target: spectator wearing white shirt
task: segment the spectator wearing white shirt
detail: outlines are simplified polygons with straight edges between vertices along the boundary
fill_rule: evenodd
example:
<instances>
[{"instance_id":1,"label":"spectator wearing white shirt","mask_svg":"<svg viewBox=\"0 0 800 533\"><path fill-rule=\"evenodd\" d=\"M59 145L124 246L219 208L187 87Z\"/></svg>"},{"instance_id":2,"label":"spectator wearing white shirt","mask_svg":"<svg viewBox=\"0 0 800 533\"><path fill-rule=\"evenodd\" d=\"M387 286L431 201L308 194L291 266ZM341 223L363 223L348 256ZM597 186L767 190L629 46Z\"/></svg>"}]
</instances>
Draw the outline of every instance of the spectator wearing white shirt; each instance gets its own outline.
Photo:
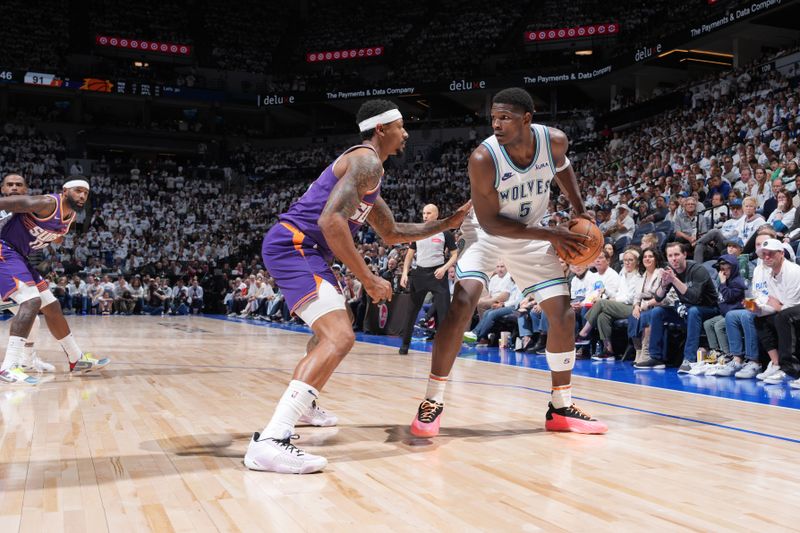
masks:
<instances>
[{"instance_id":1,"label":"spectator wearing white shirt","mask_svg":"<svg viewBox=\"0 0 800 533\"><path fill-rule=\"evenodd\" d=\"M88 308L87 289L87 285L77 274L74 275L72 281L67 286L67 290L71 298L73 307L76 314L86 314Z\"/></svg>"},{"instance_id":2,"label":"spectator wearing white shirt","mask_svg":"<svg viewBox=\"0 0 800 533\"><path fill-rule=\"evenodd\" d=\"M612 299L616 297L620 287L621 279L620 274L610 267L612 257L604 250L597 258L593 265L596 270L598 280L595 283L594 290L599 291L599 296Z\"/></svg>"},{"instance_id":3,"label":"spectator wearing white shirt","mask_svg":"<svg viewBox=\"0 0 800 533\"><path fill-rule=\"evenodd\" d=\"M759 227L767 223L763 217L756 212L757 206L757 199L751 196L744 199L742 203L744 213L736 227L740 239L746 243Z\"/></svg>"},{"instance_id":4,"label":"spectator wearing white shirt","mask_svg":"<svg viewBox=\"0 0 800 533\"><path fill-rule=\"evenodd\" d=\"M772 197L773 195L771 184L768 179L768 176L764 168L758 167L755 171L755 184L751 193L756 199L758 208L763 208L766 201Z\"/></svg>"},{"instance_id":5,"label":"spectator wearing white shirt","mask_svg":"<svg viewBox=\"0 0 800 533\"><path fill-rule=\"evenodd\" d=\"M631 210L629 206L625 204L619 204L617 207L617 215L614 223L605 231L604 235L610 237L615 241L616 241L622 237L632 238L635 230L635 223L631 214Z\"/></svg>"},{"instance_id":6,"label":"spectator wearing white shirt","mask_svg":"<svg viewBox=\"0 0 800 533\"><path fill-rule=\"evenodd\" d=\"M128 315L132 314L136 303L132 296L129 285L124 277L120 276L114 287L114 306L116 314L121 314Z\"/></svg>"},{"instance_id":7,"label":"spectator wearing white shirt","mask_svg":"<svg viewBox=\"0 0 800 533\"><path fill-rule=\"evenodd\" d=\"M777 205L770 215L766 222L774 227L779 234L787 234L789 229L794 224L796 209L793 204L794 195L789 192L785 188L781 188L776 195Z\"/></svg>"},{"instance_id":8,"label":"spectator wearing white shirt","mask_svg":"<svg viewBox=\"0 0 800 533\"><path fill-rule=\"evenodd\" d=\"M614 360L615 356L611 341L613 321L626 318L631 316L634 300L641 288L643 281L639 259L641 254L635 249L629 249L623 253L623 267L622 274L618 276L618 287L613 296L595 301L585 318L586 322L579 333L575 344L587 344L593 328L598 327L599 336L603 343L603 352L591 358L598 360ZM606 265L608 264L608 258L601 254Z\"/></svg>"},{"instance_id":9,"label":"spectator wearing white shirt","mask_svg":"<svg viewBox=\"0 0 800 533\"><path fill-rule=\"evenodd\" d=\"M697 241L693 257L695 261L701 263L705 260L705 256L709 254L714 257L719 256L725 248L725 243L733 239L739 239L739 234L742 229L740 222L744 216L743 211L743 202L737 198L731 201L729 205L730 211L730 216L722 225L719 229L713 229L707 232Z\"/></svg>"},{"instance_id":10,"label":"spectator wearing white shirt","mask_svg":"<svg viewBox=\"0 0 800 533\"><path fill-rule=\"evenodd\" d=\"M202 311L203 305L203 288L199 284L196 277L192 279L192 284L189 289L188 293L189 297L190 307L193 314L198 314Z\"/></svg>"},{"instance_id":11,"label":"spectator wearing white shirt","mask_svg":"<svg viewBox=\"0 0 800 533\"><path fill-rule=\"evenodd\" d=\"M580 266L570 265L569 270L573 275L570 281L570 289L571 305L576 315L576 331L583 325L584 319L588 309L584 304L585 299L595 290L596 285L600 282L600 278L597 273L591 271L585 266Z\"/></svg>"},{"instance_id":12,"label":"spectator wearing white shirt","mask_svg":"<svg viewBox=\"0 0 800 533\"><path fill-rule=\"evenodd\" d=\"M507 300L501 303L494 304L491 309L484 313L481 319L473 330L464 334L464 340L468 342L475 342L477 339L478 345L489 345L488 336L494 327L497 320L507 315L513 314L516 309L523 298L522 294L517 285L512 282L511 291ZM507 273L506 277L511 278Z\"/></svg>"},{"instance_id":13,"label":"spectator wearing white shirt","mask_svg":"<svg viewBox=\"0 0 800 533\"><path fill-rule=\"evenodd\" d=\"M477 305L477 311L481 319L485 312L490 309L502 307L503 303L508 300L513 290L514 284L503 261L499 261L496 266L495 273L490 280L488 286L488 297L481 298Z\"/></svg>"},{"instance_id":14,"label":"spectator wearing white shirt","mask_svg":"<svg viewBox=\"0 0 800 533\"><path fill-rule=\"evenodd\" d=\"M790 383L793 388L800 388L800 380L796 379L800 374L800 363L793 352L797 339L795 324L800 318L800 266L785 257L788 253L781 242L776 239L766 239L757 252L769 274L767 281L768 291L767 306L775 310L775 314L756 317L756 326L759 340L766 351L777 349L779 358L780 371L765 379L765 383L780 383L790 376L796 378ZM754 309L758 310L762 307L757 305Z\"/></svg>"}]
</instances>

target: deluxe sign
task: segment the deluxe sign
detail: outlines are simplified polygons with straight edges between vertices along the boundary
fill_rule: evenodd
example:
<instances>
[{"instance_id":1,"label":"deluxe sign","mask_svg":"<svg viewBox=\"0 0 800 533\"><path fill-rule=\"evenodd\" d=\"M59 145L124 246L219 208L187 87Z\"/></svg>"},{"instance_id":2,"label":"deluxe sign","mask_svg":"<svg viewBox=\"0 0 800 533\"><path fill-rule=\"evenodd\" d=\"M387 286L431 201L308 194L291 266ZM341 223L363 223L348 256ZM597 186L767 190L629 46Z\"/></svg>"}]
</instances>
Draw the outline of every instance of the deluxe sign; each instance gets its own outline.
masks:
<instances>
[{"instance_id":1,"label":"deluxe sign","mask_svg":"<svg viewBox=\"0 0 800 533\"><path fill-rule=\"evenodd\" d=\"M273 94L271 95L259 95L258 100L260 106L272 106L290 104L295 104L295 96L291 95L281 95Z\"/></svg>"},{"instance_id":2,"label":"deluxe sign","mask_svg":"<svg viewBox=\"0 0 800 533\"><path fill-rule=\"evenodd\" d=\"M649 47L645 47L637 50L634 55L634 62L639 62L651 58L654 54L656 55L661 53L663 48L662 44L658 43L657 45Z\"/></svg>"},{"instance_id":3,"label":"deluxe sign","mask_svg":"<svg viewBox=\"0 0 800 533\"><path fill-rule=\"evenodd\" d=\"M451 92L466 91L474 90L479 89L486 89L486 83L484 80L476 81L457 80L453 80L449 85L449 89Z\"/></svg>"}]
</instances>

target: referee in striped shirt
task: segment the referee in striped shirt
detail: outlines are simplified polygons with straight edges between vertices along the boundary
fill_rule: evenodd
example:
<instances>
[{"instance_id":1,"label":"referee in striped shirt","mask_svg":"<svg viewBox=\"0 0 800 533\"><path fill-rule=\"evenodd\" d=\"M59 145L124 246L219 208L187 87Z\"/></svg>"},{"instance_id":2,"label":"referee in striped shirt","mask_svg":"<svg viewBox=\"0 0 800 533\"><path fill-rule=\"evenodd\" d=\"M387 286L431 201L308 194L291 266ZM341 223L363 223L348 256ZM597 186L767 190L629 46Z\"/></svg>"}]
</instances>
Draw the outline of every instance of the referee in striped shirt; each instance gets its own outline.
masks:
<instances>
[{"instance_id":1,"label":"referee in striped shirt","mask_svg":"<svg viewBox=\"0 0 800 533\"><path fill-rule=\"evenodd\" d=\"M404 328L402 344L398 354L407 355L416 318L428 292L433 292L437 326L443 321L449 307L450 299L449 285L447 275L449 268L456 263L458 252L452 232L446 231L412 243L405 258L400 284L403 288L408 287L409 279L412 308ZM437 220L439 215L438 208L432 204L424 206L422 214L424 222ZM416 268L409 272L415 253L417 257Z\"/></svg>"}]
</instances>

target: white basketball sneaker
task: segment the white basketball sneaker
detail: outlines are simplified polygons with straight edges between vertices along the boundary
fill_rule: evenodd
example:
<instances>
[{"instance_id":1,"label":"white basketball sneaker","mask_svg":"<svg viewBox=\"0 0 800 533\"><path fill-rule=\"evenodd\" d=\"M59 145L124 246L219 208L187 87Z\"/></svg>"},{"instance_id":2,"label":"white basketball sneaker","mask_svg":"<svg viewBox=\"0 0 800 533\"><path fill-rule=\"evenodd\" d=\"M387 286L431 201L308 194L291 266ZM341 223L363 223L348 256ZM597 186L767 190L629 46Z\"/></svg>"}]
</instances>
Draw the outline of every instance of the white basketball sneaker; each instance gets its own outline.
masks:
<instances>
[{"instance_id":1,"label":"white basketball sneaker","mask_svg":"<svg viewBox=\"0 0 800 533\"><path fill-rule=\"evenodd\" d=\"M40 380L32 376L28 376L19 366L14 366L6 370L0 372L0 383L32 385L38 385Z\"/></svg>"},{"instance_id":2,"label":"white basketball sneaker","mask_svg":"<svg viewBox=\"0 0 800 533\"><path fill-rule=\"evenodd\" d=\"M28 372L51 373L55 372L55 366L40 359L36 350L33 350L29 357L23 356L23 361L20 366Z\"/></svg>"},{"instance_id":3,"label":"white basketball sneaker","mask_svg":"<svg viewBox=\"0 0 800 533\"><path fill-rule=\"evenodd\" d=\"M260 433L254 433L244 459L244 463L246 467L252 470L291 474L306 474L321 471L327 464L327 460L322 457L306 453L293 445L290 441L299 437L295 435L287 434L284 439L271 438L267 437L261 438Z\"/></svg>"},{"instance_id":4,"label":"white basketball sneaker","mask_svg":"<svg viewBox=\"0 0 800 533\"><path fill-rule=\"evenodd\" d=\"M319 407L314 399L310 408L298 421L298 423L320 427L327 427L336 425L338 421L338 417L334 414L330 413Z\"/></svg>"}]
</instances>

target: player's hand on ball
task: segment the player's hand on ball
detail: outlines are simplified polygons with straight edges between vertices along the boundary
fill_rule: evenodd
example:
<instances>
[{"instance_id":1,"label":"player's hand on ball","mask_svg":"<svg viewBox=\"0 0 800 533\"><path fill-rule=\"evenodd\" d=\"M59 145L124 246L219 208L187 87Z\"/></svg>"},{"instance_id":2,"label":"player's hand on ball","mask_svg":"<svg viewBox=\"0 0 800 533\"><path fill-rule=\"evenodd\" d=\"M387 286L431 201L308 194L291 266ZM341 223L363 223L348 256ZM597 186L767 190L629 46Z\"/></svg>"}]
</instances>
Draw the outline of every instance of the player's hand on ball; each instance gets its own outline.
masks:
<instances>
[{"instance_id":1,"label":"player's hand on ball","mask_svg":"<svg viewBox=\"0 0 800 533\"><path fill-rule=\"evenodd\" d=\"M472 208L472 201L468 200L467 202L457 209L455 213L448 217L447 222L447 227L450 229L458 229L462 224L466 216Z\"/></svg>"},{"instance_id":2,"label":"player's hand on ball","mask_svg":"<svg viewBox=\"0 0 800 533\"><path fill-rule=\"evenodd\" d=\"M586 236L571 232L566 226L557 226L549 229L550 233L549 241L556 249L559 256L566 257L579 255L588 247L584 244L587 240Z\"/></svg>"},{"instance_id":3,"label":"player's hand on ball","mask_svg":"<svg viewBox=\"0 0 800 533\"><path fill-rule=\"evenodd\" d=\"M382 300L390 301L392 297L392 286L388 281L372 274L364 283L364 288L374 303L377 303Z\"/></svg>"}]
</instances>

